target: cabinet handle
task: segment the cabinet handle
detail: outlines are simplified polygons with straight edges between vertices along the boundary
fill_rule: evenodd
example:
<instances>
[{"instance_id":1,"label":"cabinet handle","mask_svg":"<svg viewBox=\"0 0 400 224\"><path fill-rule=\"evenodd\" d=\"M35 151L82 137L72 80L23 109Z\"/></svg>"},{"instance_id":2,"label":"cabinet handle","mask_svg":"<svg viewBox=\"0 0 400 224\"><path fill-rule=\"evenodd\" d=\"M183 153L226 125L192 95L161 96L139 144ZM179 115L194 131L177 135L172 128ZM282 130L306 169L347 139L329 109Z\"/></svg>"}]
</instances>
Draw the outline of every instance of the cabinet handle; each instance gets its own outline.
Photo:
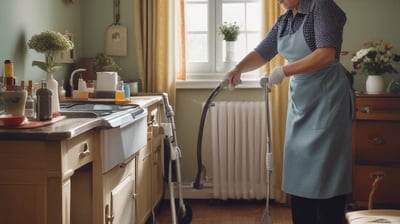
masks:
<instances>
[{"instance_id":1,"label":"cabinet handle","mask_svg":"<svg viewBox=\"0 0 400 224\"><path fill-rule=\"evenodd\" d=\"M110 206L108 205L106 205L105 210L105 224L112 224L113 222L114 216L112 215L112 211L109 211L112 210L112 206L111 209L110 208Z\"/></svg>"},{"instance_id":2,"label":"cabinet handle","mask_svg":"<svg viewBox=\"0 0 400 224\"><path fill-rule=\"evenodd\" d=\"M373 179L382 178L385 176L385 173L377 171L378 172L374 172L370 173L370 177Z\"/></svg>"},{"instance_id":3,"label":"cabinet handle","mask_svg":"<svg viewBox=\"0 0 400 224\"><path fill-rule=\"evenodd\" d=\"M374 144L378 146L379 145L384 145L385 143L384 138L380 137L376 137L372 138L373 145Z\"/></svg>"},{"instance_id":4,"label":"cabinet handle","mask_svg":"<svg viewBox=\"0 0 400 224\"><path fill-rule=\"evenodd\" d=\"M83 149L80 153L79 151L79 157L82 158L83 158L89 155L90 154L90 150L88 145L89 144L85 143L84 142Z\"/></svg>"},{"instance_id":5,"label":"cabinet handle","mask_svg":"<svg viewBox=\"0 0 400 224\"><path fill-rule=\"evenodd\" d=\"M373 110L372 106L363 106L361 109L361 113L372 113L373 111Z\"/></svg>"}]
</instances>

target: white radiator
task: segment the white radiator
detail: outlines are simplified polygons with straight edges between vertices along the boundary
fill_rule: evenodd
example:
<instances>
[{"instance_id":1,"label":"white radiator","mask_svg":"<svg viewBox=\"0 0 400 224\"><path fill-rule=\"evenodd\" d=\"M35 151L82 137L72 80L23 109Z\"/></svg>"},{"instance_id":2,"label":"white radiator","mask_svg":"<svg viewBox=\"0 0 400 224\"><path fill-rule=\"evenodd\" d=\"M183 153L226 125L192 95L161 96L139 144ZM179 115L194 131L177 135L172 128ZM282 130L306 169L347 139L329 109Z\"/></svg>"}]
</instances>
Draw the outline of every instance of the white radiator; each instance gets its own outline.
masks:
<instances>
[{"instance_id":1,"label":"white radiator","mask_svg":"<svg viewBox=\"0 0 400 224\"><path fill-rule=\"evenodd\" d=\"M210 107L212 152L213 178L213 197L220 199L261 199L265 198L267 186L266 156L267 148L266 139L267 133L266 122L265 105L264 101L248 102L250 101L243 102L215 102L215 106Z\"/></svg>"}]
</instances>

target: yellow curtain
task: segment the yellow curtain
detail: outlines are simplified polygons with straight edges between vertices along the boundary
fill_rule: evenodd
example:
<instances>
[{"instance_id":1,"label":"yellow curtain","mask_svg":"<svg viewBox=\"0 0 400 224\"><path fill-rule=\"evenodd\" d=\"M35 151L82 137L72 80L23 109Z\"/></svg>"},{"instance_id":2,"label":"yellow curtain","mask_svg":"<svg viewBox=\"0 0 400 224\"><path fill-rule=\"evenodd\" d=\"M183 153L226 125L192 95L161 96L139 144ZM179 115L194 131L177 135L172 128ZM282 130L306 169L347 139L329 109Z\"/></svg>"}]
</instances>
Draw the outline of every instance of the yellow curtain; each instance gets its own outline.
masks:
<instances>
[{"instance_id":1,"label":"yellow curtain","mask_svg":"<svg viewBox=\"0 0 400 224\"><path fill-rule=\"evenodd\" d=\"M174 57L173 52L174 39L171 31L174 27L175 22L173 16L172 18L174 7L176 1L172 0L134 0L135 28L135 35L137 51L138 75L142 82L143 91L149 93L157 93L164 92L168 93L170 102L173 106L175 103L175 74L172 61Z\"/></svg>"},{"instance_id":2,"label":"yellow curtain","mask_svg":"<svg viewBox=\"0 0 400 224\"><path fill-rule=\"evenodd\" d=\"M285 132L288 92L288 81L286 78L282 85L273 87L270 96L270 109L272 126L271 127L272 132L271 134L272 142L273 162L274 160L273 168L272 181L273 185L271 186L274 198L278 202L283 203L287 203L287 197L286 193L282 192L282 180L283 158L283 153ZM264 5L265 25L262 29L267 33L277 20L278 16L282 14L284 10L277 2L276 0L264 0ZM265 71L266 69L267 74L275 67L285 63L283 58L279 55L266 64Z\"/></svg>"}]
</instances>

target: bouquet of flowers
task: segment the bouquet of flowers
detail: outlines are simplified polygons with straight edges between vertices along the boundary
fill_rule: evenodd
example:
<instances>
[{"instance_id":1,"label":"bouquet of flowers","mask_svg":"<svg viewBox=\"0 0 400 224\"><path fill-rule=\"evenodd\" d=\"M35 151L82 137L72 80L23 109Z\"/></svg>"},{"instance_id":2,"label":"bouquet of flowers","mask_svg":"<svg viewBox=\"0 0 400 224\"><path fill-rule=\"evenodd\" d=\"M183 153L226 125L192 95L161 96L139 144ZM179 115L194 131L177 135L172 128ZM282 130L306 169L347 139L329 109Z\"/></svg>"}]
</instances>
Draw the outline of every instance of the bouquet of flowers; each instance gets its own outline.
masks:
<instances>
[{"instance_id":1,"label":"bouquet of flowers","mask_svg":"<svg viewBox=\"0 0 400 224\"><path fill-rule=\"evenodd\" d=\"M72 41L65 35L58 32L51 31L47 31L33 36L27 43L29 48L33 49L39 53L44 53L45 57L45 62L39 61L33 61L31 66L37 66L41 69L49 73L52 73L60 67L60 63L56 63L54 56L64 51L73 49L74 45Z\"/></svg>"},{"instance_id":2,"label":"bouquet of flowers","mask_svg":"<svg viewBox=\"0 0 400 224\"><path fill-rule=\"evenodd\" d=\"M240 29L236 22L232 23L225 22L219 27L219 31L218 34L223 35L223 39L226 41L236 41L239 34L239 29Z\"/></svg>"},{"instance_id":3,"label":"bouquet of flowers","mask_svg":"<svg viewBox=\"0 0 400 224\"><path fill-rule=\"evenodd\" d=\"M352 59L354 69L362 69L362 73L368 75L383 75L386 73L397 73L397 70L393 67L392 63L400 61L400 55L393 54L391 51L394 46L390 43L386 43L382 40L375 41L368 41L364 42L364 48L358 51Z\"/></svg>"}]
</instances>

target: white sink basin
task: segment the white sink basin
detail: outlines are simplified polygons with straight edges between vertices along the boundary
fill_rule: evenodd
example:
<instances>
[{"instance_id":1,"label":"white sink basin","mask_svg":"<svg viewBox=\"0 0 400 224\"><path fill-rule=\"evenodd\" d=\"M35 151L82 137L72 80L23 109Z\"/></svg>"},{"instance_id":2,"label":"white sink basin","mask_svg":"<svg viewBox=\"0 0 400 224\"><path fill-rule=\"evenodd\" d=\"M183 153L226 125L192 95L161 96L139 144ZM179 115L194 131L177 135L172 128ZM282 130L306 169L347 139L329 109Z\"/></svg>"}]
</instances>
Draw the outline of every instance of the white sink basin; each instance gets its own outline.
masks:
<instances>
[{"instance_id":1,"label":"white sink basin","mask_svg":"<svg viewBox=\"0 0 400 224\"><path fill-rule=\"evenodd\" d=\"M101 130L101 146L103 169L103 173L105 173L116 166L123 164L126 161L130 160L134 154L147 145L147 113L146 109L143 113L135 117L135 121L130 123L127 125L114 128L104 129Z\"/></svg>"}]
</instances>

